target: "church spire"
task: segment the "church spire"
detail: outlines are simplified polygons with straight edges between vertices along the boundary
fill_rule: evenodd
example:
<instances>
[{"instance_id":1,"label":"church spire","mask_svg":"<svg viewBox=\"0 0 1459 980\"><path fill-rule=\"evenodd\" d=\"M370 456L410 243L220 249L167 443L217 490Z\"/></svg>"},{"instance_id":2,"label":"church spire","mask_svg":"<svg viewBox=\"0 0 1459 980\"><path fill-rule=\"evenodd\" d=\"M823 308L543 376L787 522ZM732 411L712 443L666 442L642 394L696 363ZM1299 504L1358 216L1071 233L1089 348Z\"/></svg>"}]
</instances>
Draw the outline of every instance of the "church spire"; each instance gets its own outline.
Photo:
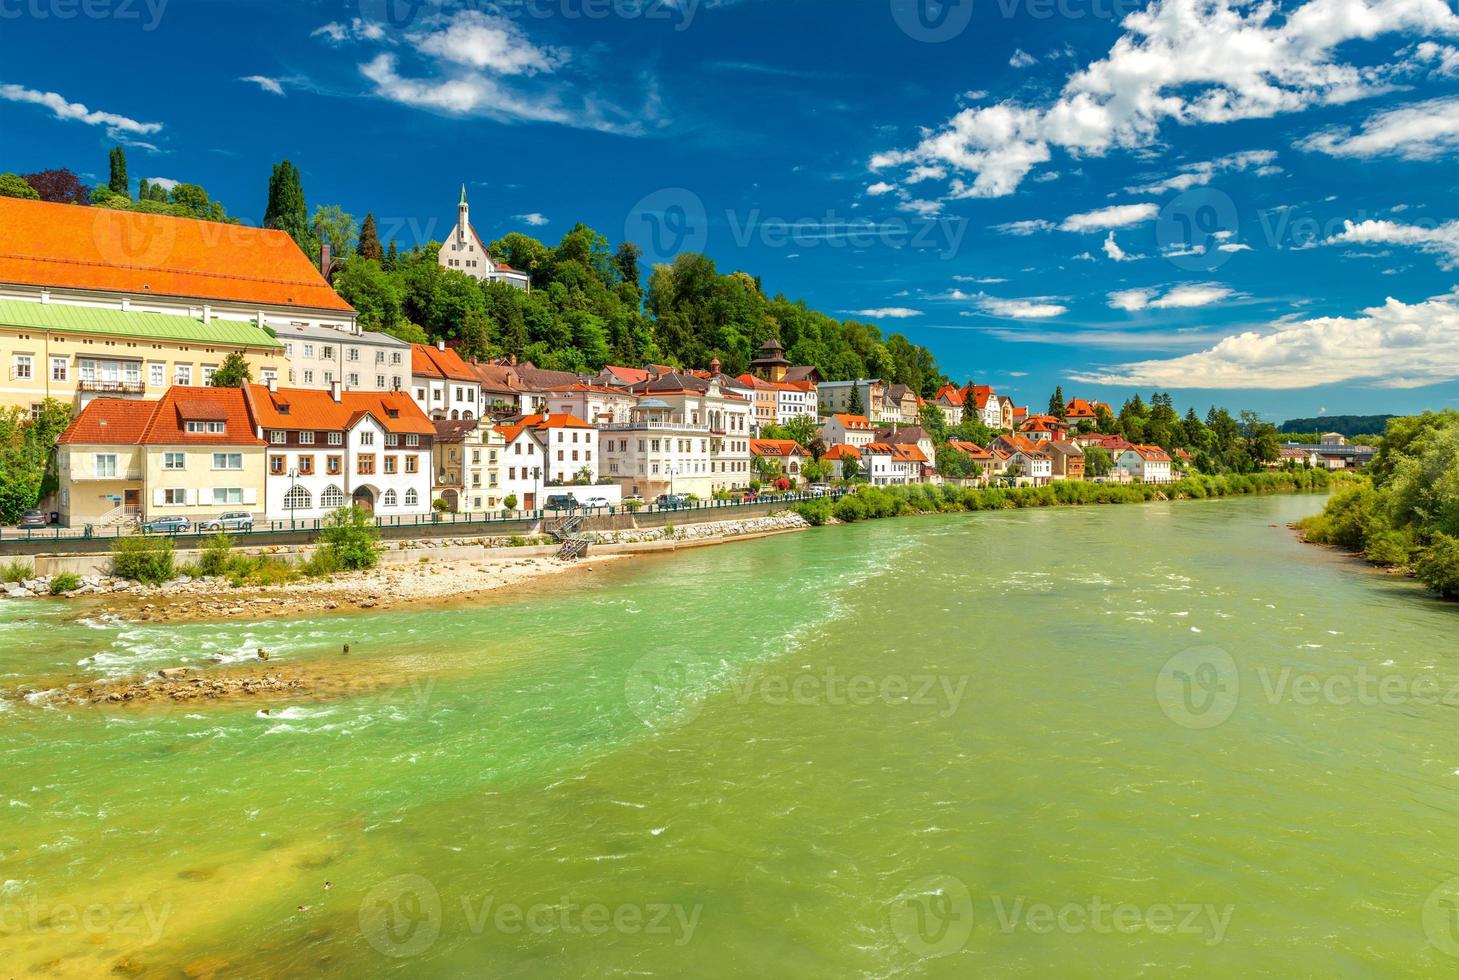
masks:
<instances>
[{"instance_id":1,"label":"church spire","mask_svg":"<svg viewBox=\"0 0 1459 980\"><path fill-rule=\"evenodd\" d=\"M461 194L459 204L458 206L467 206L467 195L465 182L461 187Z\"/></svg>"}]
</instances>

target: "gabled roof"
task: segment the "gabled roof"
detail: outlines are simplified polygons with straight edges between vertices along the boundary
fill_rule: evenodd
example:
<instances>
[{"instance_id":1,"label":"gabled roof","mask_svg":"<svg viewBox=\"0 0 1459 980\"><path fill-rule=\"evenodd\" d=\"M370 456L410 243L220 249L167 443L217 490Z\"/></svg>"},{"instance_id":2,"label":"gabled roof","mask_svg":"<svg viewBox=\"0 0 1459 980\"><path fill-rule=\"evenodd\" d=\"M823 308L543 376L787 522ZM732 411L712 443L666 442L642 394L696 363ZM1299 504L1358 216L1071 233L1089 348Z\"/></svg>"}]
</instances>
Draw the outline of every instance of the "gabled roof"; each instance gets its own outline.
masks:
<instances>
[{"instance_id":1,"label":"gabled roof","mask_svg":"<svg viewBox=\"0 0 1459 980\"><path fill-rule=\"evenodd\" d=\"M872 423L863 415L857 415L843 414L838 413L831 416L838 422L848 431L855 430L861 430L868 431L873 429Z\"/></svg>"},{"instance_id":2,"label":"gabled roof","mask_svg":"<svg viewBox=\"0 0 1459 980\"><path fill-rule=\"evenodd\" d=\"M896 444L881 442L872 442L863 447L860 452L873 455L885 455L891 457L897 461L928 463L927 456L914 444Z\"/></svg>"},{"instance_id":3,"label":"gabled roof","mask_svg":"<svg viewBox=\"0 0 1459 980\"><path fill-rule=\"evenodd\" d=\"M240 388L191 387L173 386L160 399L140 442L149 445L208 445L253 446L263 445L264 441L257 436L244 394ZM221 434L187 433L185 424L190 421L224 422L225 432Z\"/></svg>"},{"instance_id":4,"label":"gabled roof","mask_svg":"<svg viewBox=\"0 0 1459 980\"><path fill-rule=\"evenodd\" d=\"M424 344L412 344L412 376L464 381L479 383L476 372L467 364L453 348Z\"/></svg>"},{"instance_id":5,"label":"gabled roof","mask_svg":"<svg viewBox=\"0 0 1459 980\"><path fill-rule=\"evenodd\" d=\"M574 383L580 380L579 376L572 372L541 369L528 362L517 366L514 371L521 384L530 390L539 391Z\"/></svg>"},{"instance_id":6,"label":"gabled roof","mask_svg":"<svg viewBox=\"0 0 1459 980\"><path fill-rule=\"evenodd\" d=\"M758 457L773 457L782 458L797 455L805 455L805 450L793 440L761 439L751 439L750 444L751 454Z\"/></svg>"},{"instance_id":7,"label":"gabled roof","mask_svg":"<svg viewBox=\"0 0 1459 980\"><path fill-rule=\"evenodd\" d=\"M473 371L485 394L509 395L514 396L524 390L514 367L488 363L472 364Z\"/></svg>"},{"instance_id":8,"label":"gabled roof","mask_svg":"<svg viewBox=\"0 0 1459 980\"><path fill-rule=\"evenodd\" d=\"M908 425L895 428L886 428L879 431L876 436L876 441L893 444L914 444L924 439L931 440L931 436L921 427Z\"/></svg>"},{"instance_id":9,"label":"gabled roof","mask_svg":"<svg viewBox=\"0 0 1459 980\"><path fill-rule=\"evenodd\" d=\"M154 401L108 398L97 398L89 402L58 439L58 444L133 445L139 444L158 402Z\"/></svg>"},{"instance_id":10,"label":"gabled roof","mask_svg":"<svg viewBox=\"0 0 1459 980\"><path fill-rule=\"evenodd\" d=\"M358 391L343 391L337 403L329 391L283 387L272 392L264 385L252 384L245 387L245 396L256 424L266 429L337 431L346 430L365 414L372 416L386 431L394 433L434 435L434 426L408 393L401 391L380 392Z\"/></svg>"},{"instance_id":11,"label":"gabled roof","mask_svg":"<svg viewBox=\"0 0 1459 980\"><path fill-rule=\"evenodd\" d=\"M787 367L784 377L784 381L791 382L809 381L814 384L820 380L821 376L819 371L815 366L802 365Z\"/></svg>"},{"instance_id":12,"label":"gabled roof","mask_svg":"<svg viewBox=\"0 0 1459 980\"><path fill-rule=\"evenodd\" d=\"M0 282L66 289L87 290L270 306L283 306L354 313L352 308L329 285L286 232L199 220L0 197Z\"/></svg>"},{"instance_id":13,"label":"gabled roof","mask_svg":"<svg viewBox=\"0 0 1459 980\"><path fill-rule=\"evenodd\" d=\"M1105 403L1097 401L1089 401L1078 397L1070 400L1066 406L1065 413L1069 419L1095 419L1098 409L1102 408L1111 412L1110 407Z\"/></svg>"},{"instance_id":14,"label":"gabled roof","mask_svg":"<svg viewBox=\"0 0 1459 980\"><path fill-rule=\"evenodd\" d=\"M952 406L959 407L963 406L966 400L965 391L949 383L942 386L935 396L937 400Z\"/></svg>"},{"instance_id":15,"label":"gabled roof","mask_svg":"<svg viewBox=\"0 0 1459 980\"><path fill-rule=\"evenodd\" d=\"M949 440L947 445L951 448L975 459L991 459L993 455L985 449L970 441L960 440Z\"/></svg>"},{"instance_id":16,"label":"gabled roof","mask_svg":"<svg viewBox=\"0 0 1459 980\"><path fill-rule=\"evenodd\" d=\"M432 424L434 428L436 441L449 443L456 442L463 442L466 436L472 432L479 424L478 420L474 419L469 420L450 419L446 420L434 420Z\"/></svg>"},{"instance_id":17,"label":"gabled roof","mask_svg":"<svg viewBox=\"0 0 1459 980\"><path fill-rule=\"evenodd\" d=\"M635 368L612 365L605 365L602 370L623 384L631 385L647 381L652 374L647 370L642 368Z\"/></svg>"},{"instance_id":18,"label":"gabled roof","mask_svg":"<svg viewBox=\"0 0 1459 980\"><path fill-rule=\"evenodd\" d=\"M654 393L659 394L680 392L703 393L708 390L709 382L701 378L671 370L631 386L635 393Z\"/></svg>"},{"instance_id":19,"label":"gabled roof","mask_svg":"<svg viewBox=\"0 0 1459 980\"><path fill-rule=\"evenodd\" d=\"M1170 456L1161 448L1157 446L1135 444L1126 448L1124 452L1134 452L1147 462L1170 462Z\"/></svg>"},{"instance_id":20,"label":"gabled roof","mask_svg":"<svg viewBox=\"0 0 1459 980\"><path fill-rule=\"evenodd\" d=\"M857 448L849 444L841 443L833 446L824 453L821 458L823 460L839 460L849 458L856 459L860 459L861 454Z\"/></svg>"},{"instance_id":21,"label":"gabled roof","mask_svg":"<svg viewBox=\"0 0 1459 980\"><path fill-rule=\"evenodd\" d=\"M982 411L986 406L990 399L997 399L990 386L982 385L971 386L972 397L974 406L977 410Z\"/></svg>"},{"instance_id":22,"label":"gabled roof","mask_svg":"<svg viewBox=\"0 0 1459 980\"><path fill-rule=\"evenodd\" d=\"M595 430L591 424L568 413L539 413L519 418L497 428L507 443L513 442L523 431L529 430L539 434L555 429L578 429Z\"/></svg>"},{"instance_id":23,"label":"gabled roof","mask_svg":"<svg viewBox=\"0 0 1459 980\"><path fill-rule=\"evenodd\" d=\"M208 323L193 317L149 312L114 310L64 304L60 302L43 303L12 299L0 299L0 324L21 328L113 337L176 341L230 347L251 347L282 349L283 345L266 331L248 322L214 319ZM0 256L0 268L4 267L4 259Z\"/></svg>"}]
</instances>

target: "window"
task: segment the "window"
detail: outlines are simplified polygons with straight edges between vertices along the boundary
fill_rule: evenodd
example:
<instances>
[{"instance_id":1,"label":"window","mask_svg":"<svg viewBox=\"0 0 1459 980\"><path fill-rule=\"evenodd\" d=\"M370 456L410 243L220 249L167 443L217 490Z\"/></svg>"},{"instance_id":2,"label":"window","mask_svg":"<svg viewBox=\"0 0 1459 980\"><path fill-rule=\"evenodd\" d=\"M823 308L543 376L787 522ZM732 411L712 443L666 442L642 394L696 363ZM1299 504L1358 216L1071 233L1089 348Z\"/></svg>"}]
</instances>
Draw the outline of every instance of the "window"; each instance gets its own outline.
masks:
<instances>
[{"instance_id":1,"label":"window","mask_svg":"<svg viewBox=\"0 0 1459 980\"><path fill-rule=\"evenodd\" d=\"M329 345L325 345L321 347L321 358L325 360L333 360L334 356L334 347Z\"/></svg>"},{"instance_id":2,"label":"window","mask_svg":"<svg viewBox=\"0 0 1459 980\"><path fill-rule=\"evenodd\" d=\"M313 445L315 441L315 434L312 430L298 433L298 441L300 445Z\"/></svg>"},{"instance_id":3,"label":"window","mask_svg":"<svg viewBox=\"0 0 1459 980\"><path fill-rule=\"evenodd\" d=\"M271 475L284 475L286 467L286 457L279 455L271 455L269 458L269 471Z\"/></svg>"},{"instance_id":4,"label":"window","mask_svg":"<svg viewBox=\"0 0 1459 980\"><path fill-rule=\"evenodd\" d=\"M20 355L18 354L14 356L13 367L13 377L17 380L31 380L33 376L33 358L29 355Z\"/></svg>"},{"instance_id":5,"label":"window","mask_svg":"<svg viewBox=\"0 0 1459 980\"><path fill-rule=\"evenodd\" d=\"M242 503L243 497L243 493L241 488L213 488L213 503L216 505L237 505Z\"/></svg>"},{"instance_id":6,"label":"window","mask_svg":"<svg viewBox=\"0 0 1459 980\"><path fill-rule=\"evenodd\" d=\"M287 433L282 430L269 430L269 443L276 445L283 445L287 443Z\"/></svg>"},{"instance_id":7,"label":"window","mask_svg":"<svg viewBox=\"0 0 1459 980\"><path fill-rule=\"evenodd\" d=\"M118 458L116 454L96 454L94 458L95 474L98 479L116 478L118 470Z\"/></svg>"},{"instance_id":8,"label":"window","mask_svg":"<svg viewBox=\"0 0 1459 980\"><path fill-rule=\"evenodd\" d=\"M364 430L360 432L359 444L363 446L372 446L374 443L374 432L370 430Z\"/></svg>"},{"instance_id":9,"label":"window","mask_svg":"<svg viewBox=\"0 0 1459 980\"><path fill-rule=\"evenodd\" d=\"M357 457L357 474L362 475L373 475L375 472L375 458L374 454L362 454Z\"/></svg>"},{"instance_id":10,"label":"window","mask_svg":"<svg viewBox=\"0 0 1459 980\"><path fill-rule=\"evenodd\" d=\"M346 361L356 362L360 360L360 353L358 348L351 347L346 349Z\"/></svg>"},{"instance_id":11,"label":"window","mask_svg":"<svg viewBox=\"0 0 1459 980\"><path fill-rule=\"evenodd\" d=\"M340 475L342 472L342 457L338 455L328 455L326 458L326 472L330 475Z\"/></svg>"},{"instance_id":12,"label":"window","mask_svg":"<svg viewBox=\"0 0 1459 980\"><path fill-rule=\"evenodd\" d=\"M415 447L419 445L419 435L415 434L406 434L405 445L408 447Z\"/></svg>"},{"instance_id":13,"label":"window","mask_svg":"<svg viewBox=\"0 0 1459 980\"><path fill-rule=\"evenodd\" d=\"M179 452L165 452L163 455L163 469L176 471L185 469L185 453Z\"/></svg>"},{"instance_id":14,"label":"window","mask_svg":"<svg viewBox=\"0 0 1459 980\"><path fill-rule=\"evenodd\" d=\"M315 349L313 344L303 344L303 356L307 358L313 358L315 355Z\"/></svg>"},{"instance_id":15,"label":"window","mask_svg":"<svg viewBox=\"0 0 1459 980\"><path fill-rule=\"evenodd\" d=\"M405 507L414 507L418 505L419 497L415 489L411 488L406 491L404 498Z\"/></svg>"},{"instance_id":16,"label":"window","mask_svg":"<svg viewBox=\"0 0 1459 980\"><path fill-rule=\"evenodd\" d=\"M149 378L148 385L154 387L161 387L165 385L165 365L161 363L152 363L148 365L149 371Z\"/></svg>"},{"instance_id":17,"label":"window","mask_svg":"<svg viewBox=\"0 0 1459 980\"><path fill-rule=\"evenodd\" d=\"M344 497L343 493L339 487L331 485L322 492L320 499L320 506L329 509L335 509L344 505Z\"/></svg>"},{"instance_id":18,"label":"window","mask_svg":"<svg viewBox=\"0 0 1459 980\"><path fill-rule=\"evenodd\" d=\"M286 493L284 500L285 508L291 510L308 509L311 505L311 496L307 489L296 484Z\"/></svg>"},{"instance_id":19,"label":"window","mask_svg":"<svg viewBox=\"0 0 1459 980\"><path fill-rule=\"evenodd\" d=\"M63 382L68 379L68 360L64 357L51 357L51 381Z\"/></svg>"},{"instance_id":20,"label":"window","mask_svg":"<svg viewBox=\"0 0 1459 980\"><path fill-rule=\"evenodd\" d=\"M398 365L402 363L401 352L392 352L391 357L391 365Z\"/></svg>"},{"instance_id":21,"label":"window","mask_svg":"<svg viewBox=\"0 0 1459 980\"><path fill-rule=\"evenodd\" d=\"M297 468L300 475L312 475L314 472L314 456L306 454L298 456L297 463Z\"/></svg>"},{"instance_id":22,"label":"window","mask_svg":"<svg viewBox=\"0 0 1459 980\"><path fill-rule=\"evenodd\" d=\"M286 357L292 358L294 355L294 346L292 342L290 342L285 344L285 351Z\"/></svg>"},{"instance_id":23,"label":"window","mask_svg":"<svg viewBox=\"0 0 1459 980\"><path fill-rule=\"evenodd\" d=\"M385 352L378 349L375 353L375 362L377 365L385 363Z\"/></svg>"},{"instance_id":24,"label":"window","mask_svg":"<svg viewBox=\"0 0 1459 980\"><path fill-rule=\"evenodd\" d=\"M175 369L174 384L182 386L190 386L192 375L191 365L178 364Z\"/></svg>"},{"instance_id":25,"label":"window","mask_svg":"<svg viewBox=\"0 0 1459 980\"><path fill-rule=\"evenodd\" d=\"M386 385L386 377L383 375L376 375L376 389L384 389Z\"/></svg>"},{"instance_id":26,"label":"window","mask_svg":"<svg viewBox=\"0 0 1459 980\"><path fill-rule=\"evenodd\" d=\"M187 490L182 488L168 488L163 490L163 505L187 505Z\"/></svg>"},{"instance_id":27,"label":"window","mask_svg":"<svg viewBox=\"0 0 1459 980\"><path fill-rule=\"evenodd\" d=\"M398 435L394 433L387 433L385 436L385 445L388 447L396 447L398 444Z\"/></svg>"},{"instance_id":28,"label":"window","mask_svg":"<svg viewBox=\"0 0 1459 980\"><path fill-rule=\"evenodd\" d=\"M242 453L213 453L213 469L218 470L242 470Z\"/></svg>"},{"instance_id":29,"label":"window","mask_svg":"<svg viewBox=\"0 0 1459 980\"><path fill-rule=\"evenodd\" d=\"M202 383L205 385L210 385L213 376L217 369L215 365L204 365L201 370Z\"/></svg>"},{"instance_id":30,"label":"window","mask_svg":"<svg viewBox=\"0 0 1459 980\"><path fill-rule=\"evenodd\" d=\"M350 372L347 377L347 382L350 387L358 387L360 382L359 379L359 374L355 372Z\"/></svg>"},{"instance_id":31,"label":"window","mask_svg":"<svg viewBox=\"0 0 1459 980\"><path fill-rule=\"evenodd\" d=\"M396 492L392 489L387 489L382 497L382 507L395 507L397 504L397 497Z\"/></svg>"},{"instance_id":32,"label":"window","mask_svg":"<svg viewBox=\"0 0 1459 980\"><path fill-rule=\"evenodd\" d=\"M398 459L395 455L388 455L383 458L383 472L386 474L393 474L397 473Z\"/></svg>"},{"instance_id":33,"label":"window","mask_svg":"<svg viewBox=\"0 0 1459 980\"><path fill-rule=\"evenodd\" d=\"M333 371L325 371L323 374L324 383L328 384L332 384L334 379Z\"/></svg>"},{"instance_id":34,"label":"window","mask_svg":"<svg viewBox=\"0 0 1459 980\"><path fill-rule=\"evenodd\" d=\"M407 455L405 458L405 473L412 474L418 472L418 457L414 455Z\"/></svg>"},{"instance_id":35,"label":"window","mask_svg":"<svg viewBox=\"0 0 1459 980\"><path fill-rule=\"evenodd\" d=\"M342 445L343 441L343 433L336 431L332 431L328 433L327 441L328 445L335 446Z\"/></svg>"},{"instance_id":36,"label":"window","mask_svg":"<svg viewBox=\"0 0 1459 980\"><path fill-rule=\"evenodd\" d=\"M184 430L189 434L223 434L225 430L225 423L220 421L186 421Z\"/></svg>"},{"instance_id":37,"label":"window","mask_svg":"<svg viewBox=\"0 0 1459 980\"><path fill-rule=\"evenodd\" d=\"M312 384L314 381L314 372L311 370L306 370L303 372L304 384Z\"/></svg>"}]
</instances>

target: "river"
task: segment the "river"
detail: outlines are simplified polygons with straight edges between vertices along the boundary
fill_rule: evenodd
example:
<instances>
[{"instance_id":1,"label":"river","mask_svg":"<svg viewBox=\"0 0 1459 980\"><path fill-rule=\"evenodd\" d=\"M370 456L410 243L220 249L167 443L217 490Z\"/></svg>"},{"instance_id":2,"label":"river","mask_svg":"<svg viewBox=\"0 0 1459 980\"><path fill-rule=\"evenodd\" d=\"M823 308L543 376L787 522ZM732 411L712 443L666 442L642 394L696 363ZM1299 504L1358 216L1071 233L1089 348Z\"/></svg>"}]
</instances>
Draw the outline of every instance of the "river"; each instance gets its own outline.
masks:
<instances>
[{"instance_id":1,"label":"river","mask_svg":"<svg viewBox=\"0 0 1459 980\"><path fill-rule=\"evenodd\" d=\"M1458 970L1459 637L1455 610L1326 551L1297 544L1285 523L1319 509L1323 497L1287 497L989 513L872 522L631 561L464 608L159 627L118 625L93 606L0 602L0 687L6 690L269 654L356 679L352 696L259 705L85 708L0 700L0 957L8 973L67 976L868 976L1434 975Z\"/></svg>"}]
</instances>

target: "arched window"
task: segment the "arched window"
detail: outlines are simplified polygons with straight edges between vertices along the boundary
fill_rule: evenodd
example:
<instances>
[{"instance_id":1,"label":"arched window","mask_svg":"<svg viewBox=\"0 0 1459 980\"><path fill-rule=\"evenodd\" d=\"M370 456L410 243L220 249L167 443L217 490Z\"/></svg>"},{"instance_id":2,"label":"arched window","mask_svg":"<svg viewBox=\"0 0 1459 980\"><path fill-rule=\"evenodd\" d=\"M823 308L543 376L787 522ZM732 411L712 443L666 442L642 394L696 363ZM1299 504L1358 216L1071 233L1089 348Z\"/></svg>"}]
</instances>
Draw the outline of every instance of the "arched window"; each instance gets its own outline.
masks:
<instances>
[{"instance_id":1,"label":"arched window","mask_svg":"<svg viewBox=\"0 0 1459 980\"><path fill-rule=\"evenodd\" d=\"M331 485L322 492L320 499L321 508L334 509L344 505L344 495L341 489L335 485Z\"/></svg>"},{"instance_id":2,"label":"arched window","mask_svg":"<svg viewBox=\"0 0 1459 980\"><path fill-rule=\"evenodd\" d=\"M473 413L469 410L463 411L461 416L463 420L473 420Z\"/></svg>"},{"instance_id":3,"label":"arched window","mask_svg":"<svg viewBox=\"0 0 1459 980\"><path fill-rule=\"evenodd\" d=\"M311 505L311 495L304 487L296 484L289 490L284 499L285 510L291 510L309 509Z\"/></svg>"},{"instance_id":4,"label":"arched window","mask_svg":"<svg viewBox=\"0 0 1459 980\"><path fill-rule=\"evenodd\" d=\"M417 491L413 488L409 488L405 494L405 506L410 507L414 507L418 505L419 497Z\"/></svg>"},{"instance_id":5,"label":"arched window","mask_svg":"<svg viewBox=\"0 0 1459 980\"><path fill-rule=\"evenodd\" d=\"M383 495L382 500L382 507L394 507L397 503L397 497L396 492L392 489L387 489Z\"/></svg>"},{"instance_id":6,"label":"arched window","mask_svg":"<svg viewBox=\"0 0 1459 980\"><path fill-rule=\"evenodd\" d=\"M450 413L450 420L459 420L459 415L458 410L453 409Z\"/></svg>"}]
</instances>

